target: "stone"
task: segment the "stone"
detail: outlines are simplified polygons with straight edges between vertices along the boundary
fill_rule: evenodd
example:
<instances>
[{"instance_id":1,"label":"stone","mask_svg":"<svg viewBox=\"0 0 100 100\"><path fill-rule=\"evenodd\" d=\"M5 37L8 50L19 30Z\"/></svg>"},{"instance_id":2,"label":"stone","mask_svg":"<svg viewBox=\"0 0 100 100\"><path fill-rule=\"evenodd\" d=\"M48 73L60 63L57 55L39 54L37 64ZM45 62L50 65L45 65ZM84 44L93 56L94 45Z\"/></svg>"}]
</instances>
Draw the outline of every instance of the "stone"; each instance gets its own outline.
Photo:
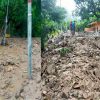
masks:
<instances>
[{"instance_id":1,"label":"stone","mask_svg":"<svg viewBox=\"0 0 100 100\"><path fill-rule=\"evenodd\" d=\"M45 95L47 94L47 91L43 91L42 94Z\"/></svg>"},{"instance_id":2,"label":"stone","mask_svg":"<svg viewBox=\"0 0 100 100\"><path fill-rule=\"evenodd\" d=\"M55 69L54 65L50 64L52 65L47 66L47 71L50 75L51 74L55 73Z\"/></svg>"},{"instance_id":3,"label":"stone","mask_svg":"<svg viewBox=\"0 0 100 100\"><path fill-rule=\"evenodd\" d=\"M13 66L7 66L8 68L7 67L7 72L11 72L14 68Z\"/></svg>"}]
</instances>

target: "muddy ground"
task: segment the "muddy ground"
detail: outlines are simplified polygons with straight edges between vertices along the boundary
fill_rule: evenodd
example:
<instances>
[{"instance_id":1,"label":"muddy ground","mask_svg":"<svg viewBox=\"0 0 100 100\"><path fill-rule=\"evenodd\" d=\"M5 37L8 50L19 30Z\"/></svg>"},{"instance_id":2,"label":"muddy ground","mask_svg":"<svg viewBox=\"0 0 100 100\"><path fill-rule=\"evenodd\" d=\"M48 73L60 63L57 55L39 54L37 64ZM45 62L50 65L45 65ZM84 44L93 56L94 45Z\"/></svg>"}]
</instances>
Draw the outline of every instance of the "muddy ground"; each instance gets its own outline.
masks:
<instances>
[{"instance_id":1,"label":"muddy ground","mask_svg":"<svg viewBox=\"0 0 100 100\"><path fill-rule=\"evenodd\" d=\"M71 37L67 36L63 38L56 38L55 40L51 41L48 42L46 50L42 55L42 84L43 88L42 93L43 100L100 100L100 37ZM67 48L67 51L62 57L61 53L62 48Z\"/></svg>"},{"instance_id":2,"label":"muddy ground","mask_svg":"<svg viewBox=\"0 0 100 100\"><path fill-rule=\"evenodd\" d=\"M32 58L33 68L33 76L32 74L33 80L29 80L28 77L27 67L28 67L27 49L27 41L26 39L18 38L10 38L9 40L8 38L9 45L7 46L0 46L0 100L41 100L41 76L40 78L41 72L41 50L40 39L38 38L33 39L33 47L32 52L33 60Z\"/></svg>"}]
</instances>

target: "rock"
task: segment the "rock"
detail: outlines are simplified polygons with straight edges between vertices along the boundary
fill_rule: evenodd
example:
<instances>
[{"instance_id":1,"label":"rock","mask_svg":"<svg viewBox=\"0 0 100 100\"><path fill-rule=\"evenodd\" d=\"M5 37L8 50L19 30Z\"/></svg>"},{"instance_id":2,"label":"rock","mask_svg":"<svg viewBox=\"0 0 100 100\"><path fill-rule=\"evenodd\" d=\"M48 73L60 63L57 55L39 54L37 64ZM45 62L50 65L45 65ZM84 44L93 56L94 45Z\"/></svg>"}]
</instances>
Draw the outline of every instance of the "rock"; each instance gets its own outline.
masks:
<instances>
[{"instance_id":1,"label":"rock","mask_svg":"<svg viewBox=\"0 0 100 100\"><path fill-rule=\"evenodd\" d=\"M54 62L57 61L58 58L55 56L53 56L52 59Z\"/></svg>"},{"instance_id":2,"label":"rock","mask_svg":"<svg viewBox=\"0 0 100 100\"><path fill-rule=\"evenodd\" d=\"M69 97L69 93L71 89L71 87L66 87L68 86L64 87L63 91L62 92L62 98L64 98L68 99Z\"/></svg>"},{"instance_id":3,"label":"rock","mask_svg":"<svg viewBox=\"0 0 100 100\"><path fill-rule=\"evenodd\" d=\"M10 93L6 93L4 94L5 98L5 99L10 100L8 99L12 100L10 99L12 95Z\"/></svg>"},{"instance_id":4,"label":"rock","mask_svg":"<svg viewBox=\"0 0 100 100\"><path fill-rule=\"evenodd\" d=\"M68 93L67 95L63 92L61 97L67 99L68 99Z\"/></svg>"},{"instance_id":5,"label":"rock","mask_svg":"<svg viewBox=\"0 0 100 100\"><path fill-rule=\"evenodd\" d=\"M25 95L23 94L24 90L24 86L21 86L19 90L17 90L17 92L15 93L15 97L17 100L20 96L21 98L21 94Z\"/></svg>"},{"instance_id":6,"label":"rock","mask_svg":"<svg viewBox=\"0 0 100 100\"><path fill-rule=\"evenodd\" d=\"M21 93L20 94L21 99L22 98L26 97L25 96L23 92Z\"/></svg>"},{"instance_id":7,"label":"rock","mask_svg":"<svg viewBox=\"0 0 100 100\"><path fill-rule=\"evenodd\" d=\"M23 87L27 85L28 83L29 85L29 80L24 80L24 82L22 84Z\"/></svg>"},{"instance_id":8,"label":"rock","mask_svg":"<svg viewBox=\"0 0 100 100\"><path fill-rule=\"evenodd\" d=\"M74 89L80 89L81 85L79 83L75 83L73 86Z\"/></svg>"},{"instance_id":9,"label":"rock","mask_svg":"<svg viewBox=\"0 0 100 100\"><path fill-rule=\"evenodd\" d=\"M48 44L50 44L54 42L54 40L53 39L49 39L48 42Z\"/></svg>"},{"instance_id":10,"label":"rock","mask_svg":"<svg viewBox=\"0 0 100 100\"><path fill-rule=\"evenodd\" d=\"M57 53L63 48L57 48L53 50L55 51L53 52Z\"/></svg>"},{"instance_id":11,"label":"rock","mask_svg":"<svg viewBox=\"0 0 100 100\"><path fill-rule=\"evenodd\" d=\"M2 65L0 65L0 71L1 73L4 69L4 66Z\"/></svg>"},{"instance_id":12,"label":"rock","mask_svg":"<svg viewBox=\"0 0 100 100\"><path fill-rule=\"evenodd\" d=\"M95 56L96 61L97 60L100 60L100 56Z\"/></svg>"},{"instance_id":13,"label":"rock","mask_svg":"<svg viewBox=\"0 0 100 100\"><path fill-rule=\"evenodd\" d=\"M8 68L7 67L7 72L12 72L10 71L14 70L14 67L12 66L7 66Z\"/></svg>"},{"instance_id":14,"label":"rock","mask_svg":"<svg viewBox=\"0 0 100 100\"><path fill-rule=\"evenodd\" d=\"M47 65L47 70L48 74L54 74L55 72L55 68L53 64L48 66Z\"/></svg>"},{"instance_id":15,"label":"rock","mask_svg":"<svg viewBox=\"0 0 100 100\"><path fill-rule=\"evenodd\" d=\"M8 86L12 83L11 82L10 80L6 80L1 86L1 89L6 89L8 87L10 87Z\"/></svg>"},{"instance_id":16,"label":"rock","mask_svg":"<svg viewBox=\"0 0 100 100\"><path fill-rule=\"evenodd\" d=\"M96 77L100 79L100 67L99 69L95 69L95 72L94 70Z\"/></svg>"},{"instance_id":17,"label":"rock","mask_svg":"<svg viewBox=\"0 0 100 100\"><path fill-rule=\"evenodd\" d=\"M70 71L65 71L62 73L64 76L68 76L70 73Z\"/></svg>"},{"instance_id":18,"label":"rock","mask_svg":"<svg viewBox=\"0 0 100 100\"><path fill-rule=\"evenodd\" d=\"M50 95L46 95L48 96L45 96L43 100L52 100Z\"/></svg>"},{"instance_id":19,"label":"rock","mask_svg":"<svg viewBox=\"0 0 100 100\"><path fill-rule=\"evenodd\" d=\"M83 96L85 99L89 97L88 94L89 93L83 92Z\"/></svg>"},{"instance_id":20,"label":"rock","mask_svg":"<svg viewBox=\"0 0 100 100\"><path fill-rule=\"evenodd\" d=\"M70 96L77 98L78 96L78 92L77 91L73 91L73 89L70 93Z\"/></svg>"},{"instance_id":21,"label":"rock","mask_svg":"<svg viewBox=\"0 0 100 100\"><path fill-rule=\"evenodd\" d=\"M47 94L47 91L43 91L42 94L45 95Z\"/></svg>"}]
</instances>

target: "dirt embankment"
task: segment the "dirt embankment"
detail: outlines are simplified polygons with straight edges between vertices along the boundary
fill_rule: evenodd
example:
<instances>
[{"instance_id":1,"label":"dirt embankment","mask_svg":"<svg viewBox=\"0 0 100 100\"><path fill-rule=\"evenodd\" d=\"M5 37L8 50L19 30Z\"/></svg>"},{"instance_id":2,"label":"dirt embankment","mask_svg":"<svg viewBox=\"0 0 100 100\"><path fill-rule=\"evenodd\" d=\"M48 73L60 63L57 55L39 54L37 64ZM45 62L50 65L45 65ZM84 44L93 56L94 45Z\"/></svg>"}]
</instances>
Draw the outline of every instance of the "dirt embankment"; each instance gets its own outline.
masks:
<instances>
[{"instance_id":1,"label":"dirt embankment","mask_svg":"<svg viewBox=\"0 0 100 100\"><path fill-rule=\"evenodd\" d=\"M26 39L18 38L11 38L13 39L8 39L9 45L7 46L0 46L0 100L41 100L41 76L40 78L41 70L41 49L40 40L39 38L33 39L33 45L32 53L33 57L32 61L33 65L33 80L29 80L28 77L27 67L28 67L27 47L27 41Z\"/></svg>"},{"instance_id":2,"label":"dirt embankment","mask_svg":"<svg viewBox=\"0 0 100 100\"><path fill-rule=\"evenodd\" d=\"M57 41L51 42L49 40L49 43L47 47L45 52L42 55L42 77L43 93L42 93L44 100L100 100L100 38L98 37L67 37L65 38ZM71 51L66 53L62 58L60 55L60 50L63 48L61 47L68 48L72 48Z\"/></svg>"}]
</instances>

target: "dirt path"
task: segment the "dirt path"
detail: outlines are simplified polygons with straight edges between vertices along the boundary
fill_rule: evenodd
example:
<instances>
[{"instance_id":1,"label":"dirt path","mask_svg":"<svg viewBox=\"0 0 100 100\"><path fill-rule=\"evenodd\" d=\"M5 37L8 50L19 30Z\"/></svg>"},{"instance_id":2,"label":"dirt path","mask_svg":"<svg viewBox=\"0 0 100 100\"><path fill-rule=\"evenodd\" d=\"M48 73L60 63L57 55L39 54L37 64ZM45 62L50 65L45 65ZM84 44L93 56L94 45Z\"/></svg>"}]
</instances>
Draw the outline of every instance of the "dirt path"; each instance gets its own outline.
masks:
<instances>
[{"instance_id":1,"label":"dirt path","mask_svg":"<svg viewBox=\"0 0 100 100\"><path fill-rule=\"evenodd\" d=\"M41 100L41 84L40 86L41 80L41 76L40 78L41 70L41 51L40 40L39 38L33 39L33 51L32 49L33 55L33 62L32 60L33 66L33 80L29 80L27 76L27 62L28 64L27 55L27 40L25 39L17 38L13 38L8 40L10 44L7 46L6 47L0 46L0 100Z\"/></svg>"},{"instance_id":2,"label":"dirt path","mask_svg":"<svg viewBox=\"0 0 100 100\"><path fill-rule=\"evenodd\" d=\"M43 94L42 92L43 98L45 100L100 100L100 38L98 37L67 37L64 39L57 39L51 43L49 42L45 52L42 55L42 78ZM65 53L63 57L61 57L60 52L60 51L62 48L62 47L66 48L70 50L70 52ZM72 49L69 49L70 48Z\"/></svg>"}]
</instances>

